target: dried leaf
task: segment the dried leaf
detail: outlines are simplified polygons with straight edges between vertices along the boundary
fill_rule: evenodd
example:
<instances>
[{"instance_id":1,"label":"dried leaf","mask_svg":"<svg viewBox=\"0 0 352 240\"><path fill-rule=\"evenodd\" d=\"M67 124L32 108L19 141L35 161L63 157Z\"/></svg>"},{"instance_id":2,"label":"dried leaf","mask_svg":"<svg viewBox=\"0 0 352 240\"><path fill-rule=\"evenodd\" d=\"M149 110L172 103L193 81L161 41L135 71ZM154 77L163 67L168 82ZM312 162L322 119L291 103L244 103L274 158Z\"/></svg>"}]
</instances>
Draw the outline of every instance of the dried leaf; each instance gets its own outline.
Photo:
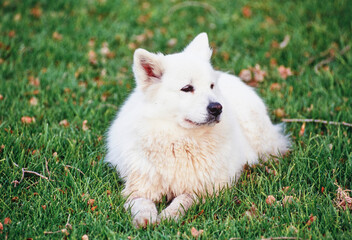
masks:
<instances>
[{"instance_id":1,"label":"dried leaf","mask_svg":"<svg viewBox=\"0 0 352 240\"><path fill-rule=\"evenodd\" d=\"M305 131L306 122L304 122L301 127L299 132L299 136L303 136Z\"/></svg>"},{"instance_id":2,"label":"dried leaf","mask_svg":"<svg viewBox=\"0 0 352 240\"><path fill-rule=\"evenodd\" d=\"M31 106L35 106L38 105L38 99L36 97L32 97L29 101L29 102Z\"/></svg>"},{"instance_id":3,"label":"dried leaf","mask_svg":"<svg viewBox=\"0 0 352 240\"><path fill-rule=\"evenodd\" d=\"M46 208L46 205L42 205L40 206L44 209L42 210L46 210L47 206Z\"/></svg>"},{"instance_id":4,"label":"dried leaf","mask_svg":"<svg viewBox=\"0 0 352 240\"><path fill-rule=\"evenodd\" d=\"M84 120L82 124L82 130L85 131L89 130L89 127L87 125L88 121L86 120Z\"/></svg>"},{"instance_id":5,"label":"dried leaf","mask_svg":"<svg viewBox=\"0 0 352 240\"><path fill-rule=\"evenodd\" d=\"M352 197L350 197L349 193L347 193L352 191L348 189L342 190L342 188L336 183L334 184L338 187L337 191L336 200L335 198L335 203L337 207L342 209L344 210L348 209L352 210Z\"/></svg>"},{"instance_id":6,"label":"dried leaf","mask_svg":"<svg viewBox=\"0 0 352 240\"><path fill-rule=\"evenodd\" d=\"M0 100L3 100L4 98L2 94L0 94Z\"/></svg>"},{"instance_id":7,"label":"dried leaf","mask_svg":"<svg viewBox=\"0 0 352 240\"><path fill-rule=\"evenodd\" d=\"M294 196L285 196L283 200L282 201L283 205L285 206L293 203L294 198L292 197Z\"/></svg>"},{"instance_id":8,"label":"dried leaf","mask_svg":"<svg viewBox=\"0 0 352 240\"><path fill-rule=\"evenodd\" d=\"M39 7L37 6L35 7L30 10L30 14L34 17L36 18L40 18L42 15L42 9Z\"/></svg>"},{"instance_id":9,"label":"dried leaf","mask_svg":"<svg viewBox=\"0 0 352 240\"><path fill-rule=\"evenodd\" d=\"M251 81L252 77L251 71L248 69L242 69L239 74L239 76L243 81L247 82Z\"/></svg>"},{"instance_id":10,"label":"dried leaf","mask_svg":"<svg viewBox=\"0 0 352 240\"><path fill-rule=\"evenodd\" d=\"M106 191L108 197L109 196L111 195L111 191L109 190Z\"/></svg>"},{"instance_id":11,"label":"dried leaf","mask_svg":"<svg viewBox=\"0 0 352 240\"><path fill-rule=\"evenodd\" d=\"M12 198L11 201L13 202L17 202L19 198L16 196Z\"/></svg>"},{"instance_id":12,"label":"dried leaf","mask_svg":"<svg viewBox=\"0 0 352 240\"><path fill-rule=\"evenodd\" d=\"M310 226L317 218L316 216L313 216L313 214L311 214L308 221L307 220L306 226Z\"/></svg>"},{"instance_id":13,"label":"dried leaf","mask_svg":"<svg viewBox=\"0 0 352 240\"><path fill-rule=\"evenodd\" d=\"M266 71L262 70L261 69L260 65L258 64L256 64L254 68L250 68L250 69L253 73L254 75L253 80L256 82L260 82L264 81L264 77L267 75Z\"/></svg>"},{"instance_id":14,"label":"dried leaf","mask_svg":"<svg viewBox=\"0 0 352 240\"><path fill-rule=\"evenodd\" d=\"M286 79L288 77L293 75L293 74L290 68L286 68L285 66L281 65L278 68L279 76L280 74L281 78Z\"/></svg>"},{"instance_id":15,"label":"dried leaf","mask_svg":"<svg viewBox=\"0 0 352 240\"><path fill-rule=\"evenodd\" d=\"M4 225L12 224L10 223L12 222L11 219L8 217L6 217L4 220Z\"/></svg>"},{"instance_id":16,"label":"dried leaf","mask_svg":"<svg viewBox=\"0 0 352 240\"><path fill-rule=\"evenodd\" d=\"M21 118L21 122L25 124L28 124L35 123L35 118L34 117L24 116Z\"/></svg>"},{"instance_id":17,"label":"dried leaf","mask_svg":"<svg viewBox=\"0 0 352 240\"><path fill-rule=\"evenodd\" d=\"M245 18L250 18L252 14L252 12L249 6L244 6L242 9L242 13Z\"/></svg>"},{"instance_id":18,"label":"dried leaf","mask_svg":"<svg viewBox=\"0 0 352 240\"><path fill-rule=\"evenodd\" d=\"M16 36L16 32L13 30L11 30L8 35L11 39L12 38Z\"/></svg>"},{"instance_id":19,"label":"dried leaf","mask_svg":"<svg viewBox=\"0 0 352 240\"><path fill-rule=\"evenodd\" d=\"M83 235L81 239L84 240L88 240L88 238L89 240L88 235L84 234L86 235Z\"/></svg>"},{"instance_id":20,"label":"dried leaf","mask_svg":"<svg viewBox=\"0 0 352 240\"><path fill-rule=\"evenodd\" d=\"M15 21L17 22L21 20L21 15L22 14L18 13L16 15L15 13L14 20Z\"/></svg>"},{"instance_id":21,"label":"dried leaf","mask_svg":"<svg viewBox=\"0 0 352 240\"><path fill-rule=\"evenodd\" d=\"M275 197L271 195L269 195L266 200L266 203L269 205L271 205L275 203L276 201Z\"/></svg>"},{"instance_id":22,"label":"dried leaf","mask_svg":"<svg viewBox=\"0 0 352 240\"><path fill-rule=\"evenodd\" d=\"M93 206L94 202L95 204L95 199L89 199L87 203L88 206Z\"/></svg>"},{"instance_id":23,"label":"dried leaf","mask_svg":"<svg viewBox=\"0 0 352 240\"><path fill-rule=\"evenodd\" d=\"M205 230L199 230L199 232L196 228L192 227L191 232L192 236L196 238L201 235L204 231Z\"/></svg>"},{"instance_id":24,"label":"dried leaf","mask_svg":"<svg viewBox=\"0 0 352 240\"><path fill-rule=\"evenodd\" d=\"M245 215L251 218L254 217L258 216L257 215L258 210L257 209L255 204L252 204L252 205L249 210L248 209L245 213Z\"/></svg>"},{"instance_id":25,"label":"dried leaf","mask_svg":"<svg viewBox=\"0 0 352 240\"><path fill-rule=\"evenodd\" d=\"M281 84L279 83L272 83L270 86L270 91L279 91L281 88Z\"/></svg>"},{"instance_id":26,"label":"dried leaf","mask_svg":"<svg viewBox=\"0 0 352 240\"><path fill-rule=\"evenodd\" d=\"M275 116L279 118L282 118L286 115L285 112L283 108L277 108L279 109L275 109L274 112Z\"/></svg>"},{"instance_id":27,"label":"dried leaf","mask_svg":"<svg viewBox=\"0 0 352 240\"><path fill-rule=\"evenodd\" d=\"M90 64L95 65L97 64L97 57L96 53L92 50L91 49L88 53L88 57L89 61Z\"/></svg>"},{"instance_id":28,"label":"dried leaf","mask_svg":"<svg viewBox=\"0 0 352 240\"><path fill-rule=\"evenodd\" d=\"M168 42L168 44L167 42L168 47L174 47L177 43L177 39L175 38L171 38Z\"/></svg>"},{"instance_id":29,"label":"dried leaf","mask_svg":"<svg viewBox=\"0 0 352 240\"><path fill-rule=\"evenodd\" d=\"M38 87L40 85L40 81L38 77L35 78L34 76L30 76L28 77L29 83L30 85Z\"/></svg>"},{"instance_id":30,"label":"dried leaf","mask_svg":"<svg viewBox=\"0 0 352 240\"><path fill-rule=\"evenodd\" d=\"M95 211L95 210L97 207L98 206L93 206L91 209L91 211Z\"/></svg>"},{"instance_id":31,"label":"dried leaf","mask_svg":"<svg viewBox=\"0 0 352 240\"><path fill-rule=\"evenodd\" d=\"M52 35L52 37L54 40L61 41L63 37L62 35L55 31Z\"/></svg>"},{"instance_id":32,"label":"dried leaf","mask_svg":"<svg viewBox=\"0 0 352 240\"><path fill-rule=\"evenodd\" d=\"M0 221L0 233L4 232L3 231L3 225Z\"/></svg>"},{"instance_id":33,"label":"dried leaf","mask_svg":"<svg viewBox=\"0 0 352 240\"><path fill-rule=\"evenodd\" d=\"M62 119L59 123L60 126L69 127L70 124L69 123L65 118L63 121Z\"/></svg>"}]
</instances>

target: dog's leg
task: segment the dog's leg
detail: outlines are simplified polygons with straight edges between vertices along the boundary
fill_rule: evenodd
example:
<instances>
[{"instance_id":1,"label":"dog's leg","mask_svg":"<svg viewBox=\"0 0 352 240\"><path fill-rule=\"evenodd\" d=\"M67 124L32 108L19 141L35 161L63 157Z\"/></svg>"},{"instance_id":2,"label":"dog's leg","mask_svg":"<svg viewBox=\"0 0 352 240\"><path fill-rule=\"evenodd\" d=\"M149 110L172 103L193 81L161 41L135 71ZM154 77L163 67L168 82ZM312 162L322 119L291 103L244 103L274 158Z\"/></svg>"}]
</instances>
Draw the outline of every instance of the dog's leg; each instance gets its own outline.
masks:
<instances>
[{"instance_id":1,"label":"dog's leg","mask_svg":"<svg viewBox=\"0 0 352 240\"><path fill-rule=\"evenodd\" d=\"M158 217L158 221L168 219L172 219L177 220L185 214L185 213L191 206L194 202L194 197L190 194L182 194L173 199L173 200L169 206L162 211L161 212Z\"/></svg>"},{"instance_id":2,"label":"dog's leg","mask_svg":"<svg viewBox=\"0 0 352 240\"><path fill-rule=\"evenodd\" d=\"M158 213L155 205L154 202L149 199L143 198L134 198L132 199L127 201L124 206L126 210L130 208L132 217L133 219L133 223L137 228L141 227L145 227L149 224L153 224L156 223L157 219L157 215Z\"/></svg>"}]
</instances>

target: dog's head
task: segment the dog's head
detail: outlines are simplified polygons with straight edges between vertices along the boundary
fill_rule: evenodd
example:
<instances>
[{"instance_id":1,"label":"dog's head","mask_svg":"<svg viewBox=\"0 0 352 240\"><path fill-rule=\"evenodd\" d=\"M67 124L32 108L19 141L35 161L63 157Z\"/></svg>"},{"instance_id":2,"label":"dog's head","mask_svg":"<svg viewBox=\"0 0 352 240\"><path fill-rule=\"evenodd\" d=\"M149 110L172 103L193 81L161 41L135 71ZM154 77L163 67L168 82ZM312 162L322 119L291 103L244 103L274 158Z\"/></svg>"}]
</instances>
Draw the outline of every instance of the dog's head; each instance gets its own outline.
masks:
<instances>
[{"instance_id":1,"label":"dog's head","mask_svg":"<svg viewBox=\"0 0 352 240\"><path fill-rule=\"evenodd\" d=\"M220 102L220 95L217 84L217 74L210 64L210 60L212 52L209 46L207 33L200 33L182 52L169 55L157 54L151 53L143 49L137 49L134 54L134 60L133 69L138 89L143 92L147 106L148 117L169 121L176 121L179 126L186 128L192 128L213 125L221 120L222 106Z\"/></svg>"}]
</instances>

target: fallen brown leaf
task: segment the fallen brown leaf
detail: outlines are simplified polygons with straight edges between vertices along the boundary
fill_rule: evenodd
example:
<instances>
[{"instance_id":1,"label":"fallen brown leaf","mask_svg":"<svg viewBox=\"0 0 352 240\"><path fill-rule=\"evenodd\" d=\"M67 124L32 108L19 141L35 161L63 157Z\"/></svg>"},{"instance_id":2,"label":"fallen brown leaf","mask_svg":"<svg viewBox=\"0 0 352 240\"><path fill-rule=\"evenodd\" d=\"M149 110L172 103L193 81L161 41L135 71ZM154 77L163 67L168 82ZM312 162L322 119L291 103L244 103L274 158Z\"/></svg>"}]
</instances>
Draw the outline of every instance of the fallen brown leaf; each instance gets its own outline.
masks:
<instances>
[{"instance_id":1,"label":"fallen brown leaf","mask_svg":"<svg viewBox=\"0 0 352 240\"><path fill-rule=\"evenodd\" d=\"M278 68L279 76L280 74L281 78L286 79L288 77L293 75L293 74L290 68L286 68L285 66L281 65Z\"/></svg>"},{"instance_id":2,"label":"fallen brown leaf","mask_svg":"<svg viewBox=\"0 0 352 240\"><path fill-rule=\"evenodd\" d=\"M169 38L168 44L167 42L168 47L174 47L177 43L177 39L175 38L171 38L170 40Z\"/></svg>"},{"instance_id":3,"label":"fallen brown leaf","mask_svg":"<svg viewBox=\"0 0 352 240\"><path fill-rule=\"evenodd\" d=\"M95 65L97 64L97 57L96 53L92 50L91 49L88 53L88 57L89 61L90 64Z\"/></svg>"},{"instance_id":4,"label":"fallen brown leaf","mask_svg":"<svg viewBox=\"0 0 352 240\"><path fill-rule=\"evenodd\" d=\"M4 98L2 94L0 94L0 100L3 100Z\"/></svg>"},{"instance_id":5,"label":"fallen brown leaf","mask_svg":"<svg viewBox=\"0 0 352 240\"><path fill-rule=\"evenodd\" d=\"M30 76L28 77L29 83L30 85L38 87L40 85L40 81L38 77Z\"/></svg>"},{"instance_id":6,"label":"fallen brown leaf","mask_svg":"<svg viewBox=\"0 0 352 240\"><path fill-rule=\"evenodd\" d=\"M95 204L95 199L89 199L87 203L88 206L93 206L94 202Z\"/></svg>"},{"instance_id":7,"label":"fallen brown leaf","mask_svg":"<svg viewBox=\"0 0 352 240\"><path fill-rule=\"evenodd\" d=\"M35 7L30 10L30 14L34 17L36 18L40 18L42 15L42 9L39 7L37 6Z\"/></svg>"},{"instance_id":8,"label":"fallen brown leaf","mask_svg":"<svg viewBox=\"0 0 352 240\"><path fill-rule=\"evenodd\" d=\"M247 82L251 81L252 77L252 74L250 70L248 69L242 69L239 74L239 76L243 81Z\"/></svg>"},{"instance_id":9,"label":"fallen brown leaf","mask_svg":"<svg viewBox=\"0 0 352 240\"><path fill-rule=\"evenodd\" d=\"M86 120L84 120L82 124L82 130L85 131L89 130L89 127L87 125L88 121Z\"/></svg>"},{"instance_id":10,"label":"fallen brown leaf","mask_svg":"<svg viewBox=\"0 0 352 240\"><path fill-rule=\"evenodd\" d=\"M54 40L61 41L63 37L61 33L60 35L59 33L55 31L52 35L52 37Z\"/></svg>"},{"instance_id":11,"label":"fallen brown leaf","mask_svg":"<svg viewBox=\"0 0 352 240\"><path fill-rule=\"evenodd\" d=\"M15 13L14 20L15 21L17 22L21 20L21 15L22 14L18 13L16 15Z\"/></svg>"},{"instance_id":12,"label":"fallen brown leaf","mask_svg":"<svg viewBox=\"0 0 352 240\"><path fill-rule=\"evenodd\" d=\"M89 240L88 235L84 234L86 235L83 235L81 239L84 240Z\"/></svg>"},{"instance_id":13,"label":"fallen brown leaf","mask_svg":"<svg viewBox=\"0 0 352 240\"><path fill-rule=\"evenodd\" d=\"M3 225L0 221L0 233L4 232L3 231Z\"/></svg>"},{"instance_id":14,"label":"fallen brown leaf","mask_svg":"<svg viewBox=\"0 0 352 240\"><path fill-rule=\"evenodd\" d=\"M244 6L242 9L242 15L246 18L250 18L252 14L251 8L248 6Z\"/></svg>"},{"instance_id":15,"label":"fallen brown leaf","mask_svg":"<svg viewBox=\"0 0 352 240\"><path fill-rule=\"evenodd\" d=\"M313 216L313 214L311 214L308 221L307 220L306 226L310 226L317 218L316 216Z\"/></svg>"},{"instance_id":16,"label":"fallen brown leaf","mask_svg":"<svg viewBox=\"0 0 352 240\"><path fill-rule=\"evenodd\" d=\"M283 205L285 206L293 203L294 198L292 197L294 196L285 196L283 200L282 201Z\"/></svg>"},{"instance_id":17,"label":"fallen brown leaf","mask_svg":"<svg viewBox=\"0 0 352 240\"><path fill-rule=\"evenodd\" d=\"M12 38L16 36L16 32L13 30L11 30L8 35L11 39Z\"/></svg>"},{"instance_id":18,"label":"fallen brown leaf","mask_svg":"<svg viewBox=\"0 0 352 240\"><path fill-rule=\"evenodd\" d=\"M21 118L21 122L25 124L30 124L35 122L35 118L34 117L24 116Z\"/></svg>"},{"instance_id":19,"label":"fallen brown leaf","mask_svg":"<svg viewBox=\"0 0 352 240\"><path fill-rule=\"evenodd\" d=\"M6 217L4 220L4 225L8 225L11 224L12 221L11 220L9 217Z\"/></svg>"},{"instance_id":20,"label":"fallen brown leaf","mask_svg":"<svg viewBox=\"0 0 352 240\"><path fill-rule=\"evenodd\" d=\"M192 236L196 238L201 235L204 231L205 230L199 230L199 232L196 228L192 227L191 230L191 232Z\"/></svg>"},{"instance_id":21,"label":"fallen brown leaf","mask_svg":"<svg viewBox=\"0 0 352 240\"><path fill-rule=\"evenodd\" d=\"M269 205L271 205L275 203L276 201L275 197L271 195L269 195L266 200L266 203Z\"/></svg>"},{"instance_id":22,"label":"fallen brown leaf","mask_svg":"<svg viewBox=\"0 0 352 240\"><path fill-rule=\"evenodd\" d=\"M252 205L249 210L248 209L245 213L246 216L251 217L249 218L256 217L258 215L258 211L255 204L252 203Z\"/></svg>"},{"instance_id":23,"label":"fallen brown leaf","mask_svg":"<svg viewBox=\"0 0 352 240\"><path fill-rule=\"evenodd\" d=\"M264 77L267 75L266 71L262 70L259 64L256 64L254 68L250 68L250 69L253 73L254 75L253 80L254 78L254 81L258 82L262 82L264 81Z\"/></svg>"},{"instance_id":24,"label":"fallen brown leaf","mask_svg":"<svg viewBox=\"0 0 352 240\"><path fill-rule=\"evenodd\" d=\"M281 84L279 83L272 83L270 86L270 91L279 91L281 88Z\"/></svg>"},{"instance_id":25,"label":"fallen brown leaf","mask_svg":"<svg viewBox=\"0 0 352 240\"><path fill-rule=\"evenodd\" d=\"M277 108L279 109L275 109L274 112L275 116L279 118L282 118L286 115L285 112L283 108Z\"/></svg>"},{"instance_id":26,"label":"fallen brown leaf","mask_svg":"<svg viewBox=\"0 0 352 240\"><path fill-rule=\"evenodd\" d=\"M45 210L46 210L47 206L45 205L41 205L42 209Z\"/></svg>"},{"instance_id":27,"label":"fallen brown leaf","mask_svg":"<svg viewBox=\"0 0 352 240\"><path fill-rule=\"evenodd\" d=\"M305 131L306 122L304 122L301 127L299 132L299 136L303 136Z\"/></svg>"},{"instance_id":28,"label":"fallen brown leaf","mask_svg":"<svg viewBox=\"0 0 352 240\"><path fill-rule=\"evenodd\" d=\"M62 119L59 123L60 126L69 127L70 124L69 123L65 118L63 121Z\"/></svg>"},{"instance_id":29,"label":"fallen brown leaf","mask_svg":"<svg viewBox=\"0 0 352 240\"><path fill-rule=\"evenodd\" d=\"M337 207L342 209L344 210L348 209L352 210L352 197L350 197L349 193L347 193L352 191L348 189L343 190L337 183L334 184L338 187L337 191L336 200L335 198L335 203Z\"/></svg>"},{"instance_id":30,"label":"fallen brown leaf","mask_svg":"<svg viewBox=\"0 0 352 240\"><path fill-rule=\"evenodd\" d=\"M36 97L32 97L29 101L30 105L34 106L38 105L38 99Z\"/></svg>"}]
</instances>

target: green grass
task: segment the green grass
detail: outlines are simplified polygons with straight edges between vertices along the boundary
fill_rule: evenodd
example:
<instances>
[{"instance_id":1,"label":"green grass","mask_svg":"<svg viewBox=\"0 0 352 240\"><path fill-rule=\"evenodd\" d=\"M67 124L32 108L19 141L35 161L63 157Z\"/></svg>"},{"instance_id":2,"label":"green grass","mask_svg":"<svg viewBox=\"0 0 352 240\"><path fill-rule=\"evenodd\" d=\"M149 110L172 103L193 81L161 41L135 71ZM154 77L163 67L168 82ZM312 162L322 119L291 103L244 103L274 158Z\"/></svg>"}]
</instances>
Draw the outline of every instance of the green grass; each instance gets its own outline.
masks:
<instances>
[{"instance_id":1,"label":"green grass","mask_svg":"<svg viewBox=\"0 0 352 240\"><path fill-rule=\"evenodd\" d=\"M182 1L149 1L149 5L140 1L30 1L0 1L0 94L4 97L0 101L0 145L4 146L0 151L0 221L4 227L0 239L23 239L64 238L64 233L55 233L45 236L44 232L53 232L64 228L69 216L72 229L68 229L70 239L79 239L86 233L90 239L126 239L129 235L135 239L192 239L191 228L203 229L202 239L228 239L232 237L247 239L282 237L352 239L352 210L339 210L334 203L337 188L335 181L344 188L352 189L352 127L307 123L304 136L298 136L302 123L287 123L286 130L292 135L293 147L289 156L247 169L236 185L202 204L194 205L179 222L164 222L154 228L136 229L132 226L130 215L124 211L121 193L123 185L115 171L102 162L105 155L104 136L117 110L134 86L131 66L134 47L139 46L154 52L172 53L180 50L199 32L207 32L214 50L213 63L215 68L238 74L242 69L259 64L269 74L257 89L267 103L272 119L279 123L281 119L274 114L274 109L283 108L287 118L309 118L352 122L352 49L342 55L337 52L352 42L352 5L348 0L332 1L281 1L277 0L257 1L209 1L205 4L196 6L178 5ZM336 58L326 65L330 68L316 73L313 66L329 56L328 49L335 49ZM271 59L293 70L295 74L285 80L280 77L275 66L270 65ZM28 173L16 188L12 182L21 180L23 168L49 176L46 170L46 160L52 182ZM272 47L273 40L280 43L287 34L292 38L285 49ZM107 42L114 56L104 58L100 52L103 42ZM251 218L244 215L254 203L257 207L256 217ZM90 64L88 54L90 49L97 53L97 65ZM267 205L265 201L268 195L273 195L279 203L272 206ZM253 13L249 18L244 18L241 8L248 5ZM290 205L282 206L283 197L292 195L295 201ZM35 117L35 123L23 124L20 119L24 116ZM150 37L138 43L135 36L148 32ZM35 6L43 11L38 19L30 11ZM39 78L40 86L29 85L30 77ZM282 89L274 91L270 90L271 83L279 83ZM87 204L88 199L95 199L94 212ZM89 130L83 132L81 123L88 120ZM172 37L177 39L176 45L170 47L167 43ZM39 103L33 107L28 101L35 96ZM58 125L64 118L70 123L69 127ZM52 38L55 31L62 35L62 40ZM306 224L312 214L316 219L310 226ZM11 224L3 224L7 217L12 220ZM94 40L95 46L87 45L90 39ZM289 185L288 192L281 190Z\"/></svg>"}]
</instances>

